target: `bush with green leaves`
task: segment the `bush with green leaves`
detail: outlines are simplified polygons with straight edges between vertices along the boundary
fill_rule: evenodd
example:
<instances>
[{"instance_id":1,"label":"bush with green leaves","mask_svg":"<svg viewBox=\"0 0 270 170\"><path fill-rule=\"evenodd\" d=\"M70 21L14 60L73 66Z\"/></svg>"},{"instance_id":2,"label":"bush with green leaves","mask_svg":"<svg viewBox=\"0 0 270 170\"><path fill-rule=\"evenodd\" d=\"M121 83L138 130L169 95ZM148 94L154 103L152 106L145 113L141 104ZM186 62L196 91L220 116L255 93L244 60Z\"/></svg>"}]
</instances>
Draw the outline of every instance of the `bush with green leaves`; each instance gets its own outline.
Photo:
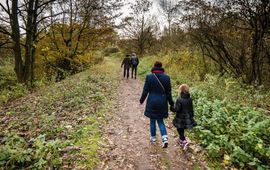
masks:
<instances>
[{"instance_id":1,"label":"bush with green leaves","mask_svg":"<svg viewBox=\"0 0 270 170\"><path fill-rule=\"evenodd\" d=\"M6 88L7 86L11 86L16 84L16 76L14 70L14 69L13 65L14 61L15 60L10 57L5 57L4 59L0 59L0 89Z\"/></svg>"},{"instance_id":2,"label":"bush with green leaves","mask_svg":"<svg viewBox=\"0 0 270 170\"><path fill-rule=\"evenodd\" d=\"M228 75L220 76L221 75L216 75L206 74L205 79L204 81L196 83L196 87L197 87L203 91L204 91L208 98L216 99L221 100L225 100L229 102L235 102L235 101L242 106L252 107L265 110L266 113L270 108L270 91L265 88L262 86L255 87L242 83L238 80L233 78Z\"/></svg>"},{"instance_id":3,"label":"bush with green leaves","mask_svg":"<svg viewBox=\"0 0 270 170\"><path fill-rule=\"evenodd\" d=\"M0 60L0 105L9 101L16 98L20 97L24 95L28 92L27 88L24 85L17 83L17 80L16 75L14 71L14 59L10 57L6 57Z\"/></svg>"},{"instance_id":4,"label":"bush with green leaves","mask_svg":"<svg viewBox=\"0 0 270 170\"><path fill-rule=\"evenodd\" d=\"M221 161L223 166L233 166L245 169L270 169L270 121L269 115L270 103L270 91L261 86L257 87L249 86L242 83L238 80L227 75L222 76L208 73L204 74L200 61L196 61L190 57L190 53L183 51L181 53L155 56L150 56L142 58L139 67L139 75L144 78L146 74L150 73L150 70L156 60L163 62L166 73L170 76L172 81L174 98L178 97L178 88L180 84L185 83L191 86L192 94L194 101L195 119L197 120L198 126L192 131L195 133L188 133L189 136L196 140L206 148L208 157L216 161ZM204 75L202 80L200 74Z\"/></svg>"},{"instance_id":5,"label":"bush with green leaves","mask_svg":"<svg viewBox=\"0 0 270 170\"><path fill-rule=\"evenodd\" d=\"M144 76L149 73L155 61L160 61L164 64L165 71L171 78L173 87L174 85L176 90L180 84L185 83L189 84L191 87L195 86L206 92L208 98L223 100L224 99L231 102L237 101L238 104L245 107L254 107L258 109L264 109L269 115L270 111L270 91L266 89L262 86L255 87L247 85L243 83L239 80L227 75L222 76L214 73L214 70L210 63L206 63L209 65L208 72L204 69L204 66L200 58L199 53L195 52L192 53L185 50L183 50L180 52L170 53L166 55L160 54L156 56L148 56L140 59L141 61L139 67L139 75Z\"/></svg>"},{"instance_id":6,"label":"bush with green leaves","mask_svg":"<svg viewBox=\"0 0 270 170\"><path fill-rule=\"evenodd\" d=\"M270 168L270 118L264 115L264 113L249 107L242 107L235 102L229 102L225 100L211 99L207 93L195 87L192 91L192 93L195 105L195 115L198 125L194 130L195 134L194 138L197 138L201 141L202 145L206 147L208 154L211 158L223 159L223 163L226 165L234 165L243 168L255 169L254 168L266 169Z\"/></svg>"},{"instance_id":7,"label":"bush with green leaves","mask_svg":"<svg viewBox=\"0 0 270 170\"><path fill-rule=\"evenodd\" d=\"M47 167L55 168L59 168L62 162L61 159L61 155L60 150L68 144L65 141L64 143L59 140L46 140L45 135L41 135L36 138L31 140L27 142L24 138L19 136L15 134L10 134L3 139L3 145L0 145L0 166L9 169L19 169L23 167L28 167L32 169L43 169Z\"/></svg>"},{"instance_id":8,"label":"bush with green leaves","mask_svg":"<svg viewBox=\"0 0 270 170\"><path fill-rule=\"evenodd\" d=\"M103 52L105 56L110 56L112 54L120 52L119 48L117 47L108 47L104 49Z\"/></svg>"}]
</instances>

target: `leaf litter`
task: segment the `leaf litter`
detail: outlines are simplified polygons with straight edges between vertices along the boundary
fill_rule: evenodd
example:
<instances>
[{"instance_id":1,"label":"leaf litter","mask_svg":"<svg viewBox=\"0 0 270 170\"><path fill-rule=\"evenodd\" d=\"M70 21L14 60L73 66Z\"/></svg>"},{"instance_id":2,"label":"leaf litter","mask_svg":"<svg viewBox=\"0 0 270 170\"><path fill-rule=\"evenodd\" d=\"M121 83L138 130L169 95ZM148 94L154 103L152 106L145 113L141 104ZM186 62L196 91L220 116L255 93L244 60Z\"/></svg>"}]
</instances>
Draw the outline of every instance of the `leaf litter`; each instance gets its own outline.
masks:
<instances>
[{"instance_id":1,"label":"leaf litter","mask_svg":"<svg viewBox=\"0 0 270 170\"><path fill-rule=\"evenodd\" d=\"M19 145L14 148L16 152L21 152L21 149L29 151L18 160L13 160L15 163L14 168L28 168L41 167L36 169L49 168L76 169L120 169L189 169L193 169L195 165L199 165L201 169L208 169L203 159L204 151L194 143L191 143L190 150L184 151L176 144L177 136L174 131L171 122L171 118L168 120L169 148L165 149L161 148L160 137L159 142L156 146L151 145L149 141L149 119L143 116L144 105L139 105L139 99L142 88L142 83L138 80L127 80L119 78L118 63L107 59L107 63L89 70L70 77L59 83L54 84L39 91L18 99L0 107L0 150L7 146L7 140L19 139L26 142L23 146ZM7 164L1 160L1 166ZM24 164L17 163L24 160ZM38 145L39 147L34 147L31 145ZM98 150L99 155L95 155ZM10 139L11 136L15 137Z\"/></svg>"},{"instance_id":2,"label":"leaf litter","mask_svg":"<svg viewBox=\"0 0 270 170\"><path fill-rule=\"evenodd\" d=\"M155 145L150 145L149 120L144 115L144 105L139 105L139 99L142 89L142 82L139 80L120 78L117 94L117 101L111 109L109 113L113 115L107 119L107 123L103 128L103 137L106 144L101 144L106 146L99 152L102 162L96 169L119 169L128 170L132 169L151 170L170 169L174 170L189 169L193 169L199 165L200 169L208 169L206 162L203 159L204 151L195 142L191 142L190 150L184 151L176 144L177 137L172 124L172 116L166 121L168 125L169 143L169 147L166 149L161 148L161 140L159 137L159 142ZM159 131L157 128L157 133L159 136Z\"/></svg>"}]
</instances>

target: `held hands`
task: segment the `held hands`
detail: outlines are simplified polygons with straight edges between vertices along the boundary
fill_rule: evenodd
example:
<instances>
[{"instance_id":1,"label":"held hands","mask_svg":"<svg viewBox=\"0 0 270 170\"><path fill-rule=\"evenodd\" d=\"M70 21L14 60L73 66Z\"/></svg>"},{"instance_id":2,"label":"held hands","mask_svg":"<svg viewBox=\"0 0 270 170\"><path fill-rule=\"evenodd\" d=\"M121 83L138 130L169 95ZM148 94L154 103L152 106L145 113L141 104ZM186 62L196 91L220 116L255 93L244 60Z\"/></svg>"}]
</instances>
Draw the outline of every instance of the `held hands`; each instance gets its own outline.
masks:
<instances>
[{"instance_id":1,"label":"held hands","mask_svg":"<svg viewBox=\"0 0 270 170\"><path fill-rule=\"evenodd\" d=\"M174 106L170 106L170 111L172 112L176 112L176 110Z\"/></svg>"}]
</instances>

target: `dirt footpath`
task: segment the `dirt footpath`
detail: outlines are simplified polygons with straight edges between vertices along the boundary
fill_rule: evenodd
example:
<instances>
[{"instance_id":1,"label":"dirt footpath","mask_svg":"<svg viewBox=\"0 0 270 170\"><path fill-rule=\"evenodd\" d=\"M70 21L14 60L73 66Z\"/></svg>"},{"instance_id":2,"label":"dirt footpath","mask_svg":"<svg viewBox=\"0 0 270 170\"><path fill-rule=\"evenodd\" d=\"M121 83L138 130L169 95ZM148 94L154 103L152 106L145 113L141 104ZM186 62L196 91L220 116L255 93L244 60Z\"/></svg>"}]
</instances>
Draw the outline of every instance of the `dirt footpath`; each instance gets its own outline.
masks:
<instances>
[{"instance_id":1,"label":"dirt footpath","mask_svg":"<svg viewBox=\"0 0 270 170\"><path fill-rule=\"evenodd\" d=\"M198 163L195 157L189 150L183 151L176 143L177 137L175 133L170 120L166 121L167 128L169 139L169 147L164 149L161 146L161 139L158 125L157 130L158 143L155 145L150 144L149 120L150 119L144 116L144 110L145 104L141 105L139 104L139 100L143 87L143 82L133 79L126 80L121 77L119 81L118 97L116 105L112 110L111 117L108 118L108 124L103 128L105 129L104 136L108 144L103 147L107 149L101 155L102 162L97 169L110 169L121 170L125 169L148 170L154 170L169 169L176 170L200 168L205 169L202 163Z\"/></svg>"}]
</instances>

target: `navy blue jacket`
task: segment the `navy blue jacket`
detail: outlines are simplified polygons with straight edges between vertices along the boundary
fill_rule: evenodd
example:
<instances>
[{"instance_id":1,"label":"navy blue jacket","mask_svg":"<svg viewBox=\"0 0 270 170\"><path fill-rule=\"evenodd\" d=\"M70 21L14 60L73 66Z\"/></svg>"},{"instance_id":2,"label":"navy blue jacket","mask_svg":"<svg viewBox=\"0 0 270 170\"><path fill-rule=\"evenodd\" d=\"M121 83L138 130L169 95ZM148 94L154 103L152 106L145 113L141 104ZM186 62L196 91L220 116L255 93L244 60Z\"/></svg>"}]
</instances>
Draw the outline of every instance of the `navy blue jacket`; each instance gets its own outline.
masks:
<instances>
[{"instance_id":1,"label":"navy blue jacket","mask_svg":"<svg viewBox=\"0 0 270 170\"><path fill-rule=\"evenodd\" d=\"M168 116L168 102L172 107L174 104L172 97L170 77L162 72L164 72L164 69L162 68L155 67L152 69L152 73L147 75L146 78L142 94L140 99L140 103L142 104L148 95L145 111L144 115L150 118L154 119L167 118ZM165 89L165 92L162 87L156 78L154 74L158 77Z\"/></svg>"}]
</instances>

